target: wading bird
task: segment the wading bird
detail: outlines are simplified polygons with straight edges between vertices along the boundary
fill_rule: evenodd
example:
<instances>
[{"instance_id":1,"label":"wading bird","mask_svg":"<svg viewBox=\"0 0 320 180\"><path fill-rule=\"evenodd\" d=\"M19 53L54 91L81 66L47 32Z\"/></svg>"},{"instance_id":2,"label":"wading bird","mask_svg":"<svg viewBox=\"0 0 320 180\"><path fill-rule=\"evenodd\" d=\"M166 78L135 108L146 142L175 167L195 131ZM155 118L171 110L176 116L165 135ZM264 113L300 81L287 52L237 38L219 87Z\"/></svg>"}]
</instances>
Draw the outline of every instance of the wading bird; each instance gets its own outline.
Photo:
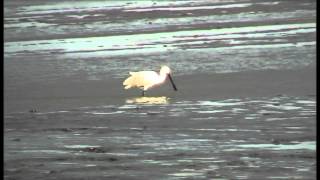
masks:
<instances>
[{"instance_id":1,"label":"wading bird","mask_svg":"<svg viewBox=\"0 0 320 180\"><path fill-rule=\"evenodd\" d=\"M149 89L161 84L165 82L168 77L170 81L174 90L177 91L177 89L170 74L171 72L170 68L167 66L162 66L159 73L158 73L154 71L147 71L131 72L128 74L132 75L126 79L123 83L125 89L130 89L128 88L136 87L142 89L142 96L144 96L146 91Z\"/></svg>"}]
</instances>

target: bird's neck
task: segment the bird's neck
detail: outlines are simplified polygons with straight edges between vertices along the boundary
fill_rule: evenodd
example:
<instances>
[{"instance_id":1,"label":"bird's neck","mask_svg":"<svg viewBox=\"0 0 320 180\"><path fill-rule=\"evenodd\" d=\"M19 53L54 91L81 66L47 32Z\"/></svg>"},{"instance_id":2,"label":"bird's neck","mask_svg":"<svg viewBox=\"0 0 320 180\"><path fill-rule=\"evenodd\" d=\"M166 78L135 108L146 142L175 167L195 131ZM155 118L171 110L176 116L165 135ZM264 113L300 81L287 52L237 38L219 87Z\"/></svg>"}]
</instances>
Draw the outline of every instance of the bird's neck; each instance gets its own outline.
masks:
<instances>
[{"instance_id":1,"label":"bird's neck","mask_svg":"<svg viewBox=\"0 0 320 180\"><path fill-rule=\"evenodd\" d=\"M164 82L166 79L167 74L163 73L160 73L159 80L160 83Z\"/></svg>"}]
</instances>

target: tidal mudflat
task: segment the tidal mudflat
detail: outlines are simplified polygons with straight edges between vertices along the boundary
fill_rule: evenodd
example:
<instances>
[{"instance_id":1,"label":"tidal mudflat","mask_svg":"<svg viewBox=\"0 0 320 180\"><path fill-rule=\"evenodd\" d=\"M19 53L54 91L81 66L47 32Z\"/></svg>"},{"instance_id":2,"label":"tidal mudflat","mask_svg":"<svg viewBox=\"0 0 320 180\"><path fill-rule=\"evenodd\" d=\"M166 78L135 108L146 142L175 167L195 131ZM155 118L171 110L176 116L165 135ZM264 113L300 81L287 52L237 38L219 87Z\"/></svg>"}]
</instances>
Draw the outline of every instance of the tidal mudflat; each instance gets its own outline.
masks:
<instances>
[{"instance_id":1,"label":"tidal mudflat","mask_svg":"<svg viewBox=\"0 0 320 180\"><path fill-rule=\"evenodd\" d=\"M4 179L316 179L316 112L316 0L282 1L254 0L227 1L109 1L31 1L9 0L4 3ZM147 92L146 97L139 97L139 90L123 90L122 83L130 71L150 69L156 70L165 63L173 70L173 77L178 88L176 93L168 83Z\"/></svg>"},{"instance_id":2,"label":"tidal mudflat","mask_svg":"<svg viewBox=\"0 0 320 180\"><path fill-rule=\"evenodd\" d=\"M316 174L315 152L316 148L315 109L315 101L310 97L275 96L269 97L196 101L174 101L169 103L170 99L163 97L141 97L130 99L123 105L111 105L92 107L82 107L60 111L25 113L15 113L6 115L5 136L5 174L7 178L30 179L62 179L105 179L149 179L182 179L186 178L205 179L211 178L216 179L314 179Z\"/></svg>"}]
</instances>

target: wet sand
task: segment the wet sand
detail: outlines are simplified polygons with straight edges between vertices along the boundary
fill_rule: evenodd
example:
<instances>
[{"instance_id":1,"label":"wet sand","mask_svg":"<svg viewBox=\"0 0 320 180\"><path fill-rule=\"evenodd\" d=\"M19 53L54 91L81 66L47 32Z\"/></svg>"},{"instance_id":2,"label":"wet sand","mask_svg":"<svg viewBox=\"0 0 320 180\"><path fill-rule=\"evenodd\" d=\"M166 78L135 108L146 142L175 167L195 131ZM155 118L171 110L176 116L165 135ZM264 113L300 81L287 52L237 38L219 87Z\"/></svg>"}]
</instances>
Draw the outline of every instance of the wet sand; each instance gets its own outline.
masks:
<instances>
[{"instance_id":1,"label":"wet sand","mask_svg":"<svg viewBox=\"0 0 320 180\"><path fill-rule=\"evenodd\" d=\"M176 93L172 88L169 82L147 92L146 96L156 97L161 96L166 96L174 101L193 100L218 99L253 97L271 97L284 94L291 96L308 96L315 97L316 93L316 73L314 65L304 68L292 70L271 70L215 74L203 74L176 76L173 77L179 89ZM125 103L127 99L140 96L142 92L138 89L124 90L122 84L125 78L113 78L96 81L89 81L80 77L75 77L71 76L70 79L65 79L47 83L31 83L27 86L18 87L17 90L5 90L5 112L27 112L32 109L40 111L53 111L86 106L101 106L107 104L121 104Z\"/></svg>"},{"instance_id":2,"label":"wet sand","mask_svg":"<svg viewBox=\"0 0 320 180\"><path fill-rule=\"evenodd\" d=\"M226 74L189 76L179 76L175 78L179 91L175 93L169 84L149 92L146 97L139 97L140 91L124 91L119 83L121 79L115 79L101 82L73 83L69 81L51 85L43 84L41 94L34 86L24 93L24 97L14 96L18 100L10 99L5 117L5 178L10 179L149 179L189 179L276 179L280 178L307 179L315 179L316 171L316 160L315 143L316 139L315 74L314 67L299 70L250 72ZM33 109L37 112L28 112Z\"/></svg>"},{"instance_id":3,"label":"wet sand","mask_svg":"<svg viewBox=\"0 0 320 180\"><path fill-rule=\"evenodd\" d=\"M53 0L54 5L42 6L42 1L13 1L5 1L6 12L5 16L4 133L4 179L11 179L229 179L316 179L316 112L315 1L242 1L236 2L230 1L220 4L216 2L164 2L153 5L129 3L124 5L104 6L80 1L76 10L69 8L70 2L62 5ZM163 63L168 63L173 69L173 78L178 88L175 93L169 83L148 91L146 97L140 97L140 90L123 90L122 83L129 70L154 69ZM127 42L126 38L132 38L133 45ZM165 8L176 8L172 12Z\"/></svg>"}]
</instances>

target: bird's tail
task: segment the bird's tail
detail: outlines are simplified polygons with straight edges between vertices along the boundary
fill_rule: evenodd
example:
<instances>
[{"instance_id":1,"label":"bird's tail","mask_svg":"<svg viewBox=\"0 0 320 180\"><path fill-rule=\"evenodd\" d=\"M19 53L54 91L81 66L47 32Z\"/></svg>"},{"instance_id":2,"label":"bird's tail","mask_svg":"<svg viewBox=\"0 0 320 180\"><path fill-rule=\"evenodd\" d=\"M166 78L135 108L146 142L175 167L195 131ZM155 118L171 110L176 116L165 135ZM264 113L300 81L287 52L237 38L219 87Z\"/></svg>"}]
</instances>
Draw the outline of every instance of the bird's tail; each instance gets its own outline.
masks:
<instances>
[{"instance_id":1,"label":"bird's tail","mask_svg":"<svg viewBox=\"0 0 320 180\"><path fill-rule=\"evenodd\" d=\"M133 77L130 77L126 79L123 83L123 84L125 87L123 88L128 89L132 86L129 85L132 78Z\"/></svg>"},{"instance_id":2,"label":"bird's tail","mask_svg":"<svg viewBox=\"0 0 320 180\"><path fill-rule=\"evenodd\" d=\"M135 72L131 72L128 74L132 75L126 79L123 83L123 84L125 87L123 88L128 89L132 87L132 85L131 87L132 83L130 83L134 81L133 75L134 73Z\"/></svg>"},{"instance_id":3,"label":"bird's tail","mask_svg":"<svg viewBox=\"0 0 320 180\"><path fill-rule=\"evenodd\" d=\"M124 89L128 89L132 87L129 85L128 85L124 87Z\"/></svg>"}]
</instances>

